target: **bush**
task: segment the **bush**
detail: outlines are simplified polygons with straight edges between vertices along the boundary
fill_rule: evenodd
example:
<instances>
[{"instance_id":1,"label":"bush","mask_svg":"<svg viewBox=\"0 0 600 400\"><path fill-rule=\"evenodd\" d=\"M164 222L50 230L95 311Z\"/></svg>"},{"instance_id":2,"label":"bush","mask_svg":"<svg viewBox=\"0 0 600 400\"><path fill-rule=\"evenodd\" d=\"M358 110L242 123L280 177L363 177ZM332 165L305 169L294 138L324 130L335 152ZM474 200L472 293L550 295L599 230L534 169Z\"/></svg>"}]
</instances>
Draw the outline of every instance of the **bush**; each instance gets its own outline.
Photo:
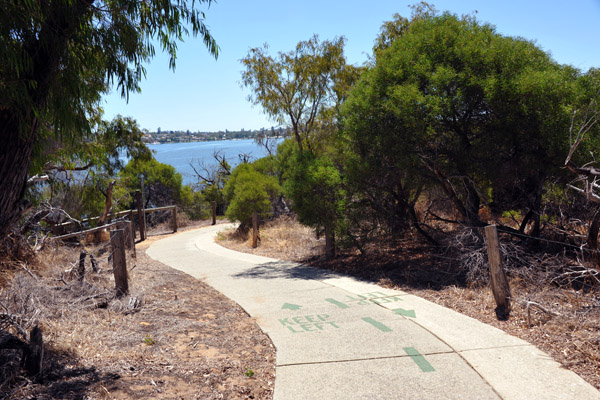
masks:
<instances>
[{"instance_id":1,"label":"bush","mask_svg":"<svg viewBox=\"0 0 600 400\"><path fill-rule=\"evenodd\" d=\"M224 189L224 194L229 206L225 216L231 220L238 221L245 226L249 226L253 212L259 213L263 218L269 216L271 212L271 199L277 196L280 192L280 187L275 178L258 172L251 164L244 163L235 168Z\"/></svg>"}]
</instances>

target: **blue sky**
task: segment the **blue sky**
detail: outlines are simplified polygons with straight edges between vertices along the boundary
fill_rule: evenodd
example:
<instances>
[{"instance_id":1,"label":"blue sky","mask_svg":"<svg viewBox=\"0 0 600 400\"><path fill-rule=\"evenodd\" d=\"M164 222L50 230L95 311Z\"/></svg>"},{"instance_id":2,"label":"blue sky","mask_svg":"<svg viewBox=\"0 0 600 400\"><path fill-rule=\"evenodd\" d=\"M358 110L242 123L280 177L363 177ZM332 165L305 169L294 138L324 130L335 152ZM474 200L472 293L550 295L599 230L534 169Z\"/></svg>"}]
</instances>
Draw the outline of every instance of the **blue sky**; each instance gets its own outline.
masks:
<instances>
[{"instance_id":1,"label":"blue sky","mask_svg":"<svg viewBox=\"0 0 600 400\"><path fill-rule=\"evenodd\" d=\"M147 79L141 83L141 94L131 94L127 104L116 91L104 98L105 119L111 119L118 114L135 118L142 128L154 131L159 127L163 130L217 131L222 130L256 129L273 125L258 106L252 106L247 100L248 90L240 87L241 67L239 60L247 54L249 49L269 43L271 54L291 50L297 42L318 34L321 39L331 39L337 36L347 37L345 52L348 63L360 65L366 61L381 25L396 13L410 17L410 6L418 1L365 0L220 0L206 11L206 22L222 50L217 61L209 56L201 41L190 38L179 44L177 67L174 73L168 67L168 58L157 51L157 55L147 67ZM440 11L449 11L459 15L476 13L477 20L495 25L499 33L510 36L518 36L534 41L560 63L572 65L584 71L592 67L600 67L600 0L547 1L515 0L439 0L430 2Z\"/></svg>"}]
</instances>

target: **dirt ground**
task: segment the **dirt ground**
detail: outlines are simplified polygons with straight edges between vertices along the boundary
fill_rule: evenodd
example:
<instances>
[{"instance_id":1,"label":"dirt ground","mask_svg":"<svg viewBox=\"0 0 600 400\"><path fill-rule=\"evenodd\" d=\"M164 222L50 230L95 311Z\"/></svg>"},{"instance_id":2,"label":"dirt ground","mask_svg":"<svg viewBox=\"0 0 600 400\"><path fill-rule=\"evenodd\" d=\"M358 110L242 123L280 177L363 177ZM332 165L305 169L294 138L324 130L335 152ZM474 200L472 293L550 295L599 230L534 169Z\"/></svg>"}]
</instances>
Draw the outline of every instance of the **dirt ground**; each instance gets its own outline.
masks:
<instances>
[{"instance_id":1,"label":"dirt ground","mask_svg":"<svg viewBox=\"0 0 600 400\"><path fill-rule=\"evenodd\" d=\"M507 321L499 321L494 313L495 305L490 287L470 286L465 282L465 278L456 272L455 260L445 257L440 249L423 243L410 237L391 246L379 244L372 246L366 256L351 252L341 252L336 259L329 261L323 260L324 240L315 238L314 231L288 219L268 224L260 229L261 242L258 248L252 249L248 240L241 239L232 231L221 235L219 243L234 250L300 262L317 267L336 271L376 282L386 287L399 289L432 301L494 326L535 345L549 354L566 368L571 369L600 390L600 287L587 291L552 285L545 285L513 279L511 285L513 298L511 315Z\"/></svg>"},{"instance_id":2,"label":"dirt ground","mask_svg":"<svg viewBox=\"0 0 600 400\"><path fill-rule=\"evenodd\" d=\"M275 376L275 350L269 339L248 315L235 304L203 283L147 257L144 251L152 242L164 237L160 233L137 245L137 258L129 257L130 295L117 300L112 294L114 285L107 257L94 249L85 249L98 255L100 271L94 274L88 267L83 283L79 283L72 274L81 248L53 250L45 255L46 263L55 267L20 273L11 280L13 288L0 288L1 306L22 307L23 323L38 323L43 330L46 347L42 380L31 380L18 373L20 354L12 350L0 350L0 399L272 399ZM469 287L454 271L452 260L444 259L437 250L410 239L391 247L379 246L367 256L343 252L333 262L322 259L324 240L315 238L315 232L288 219L261 228L260 247L252 249L248 240L238 238L232 230L218 237L219 244L236 250L300 262L349 274L418 295L495 326L532 343L600 389L600 298L597 290L585 291L555 287L539 287L512 280L513 309L508 322L495 319L493 296L487 287Z\"/></svg>"},{"instance_id":3,"label":"dirt ground","mask_svg":"<svg viewBox=\"0 0 600 400\"><path fill-rule=\"evenodd\" d=\"M65 251L56 260L57 269L41 272L34 278L25 274L16 280L17 284L33 293L32 300L40 311L36 318L44 333L46 348L43 377L39 382L32 381L19 374L11 373L9 368L18 354L0 350L4 379L0 387L1 399L271 399L275 376L275 350L270 340L241 308L202 282L151 259L145 253L145 248L163 236L154 236L137 245L137 258L128 257L130 295L117 300L112 295L112 274L107 259L100 257L100 273L96 274L88 270L82 284L63 272L70 262L78 260L79 250ZM2 290L0 298L7 298L7 289Z\"/></svg>"}]
</instances>

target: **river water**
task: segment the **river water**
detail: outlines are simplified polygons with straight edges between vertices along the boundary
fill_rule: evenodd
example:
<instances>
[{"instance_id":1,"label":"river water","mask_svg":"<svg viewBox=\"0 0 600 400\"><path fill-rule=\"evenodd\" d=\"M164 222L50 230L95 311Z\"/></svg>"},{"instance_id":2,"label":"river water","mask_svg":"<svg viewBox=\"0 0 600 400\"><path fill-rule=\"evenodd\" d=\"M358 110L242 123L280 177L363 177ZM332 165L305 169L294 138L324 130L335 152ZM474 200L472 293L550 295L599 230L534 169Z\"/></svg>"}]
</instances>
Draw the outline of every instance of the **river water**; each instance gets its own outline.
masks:
<instances>
[{"instance_id":1,"label":"river water","mask_svg":"<svg viewBox=\"0 0 600 400\"><path fill-rule=\"evenodd\" d=\"M267 152L265 148L256 144L253 139L242 139L240 140L229 140L202 142L176 143L162 144L152 144L147 146L155 152L154 156L159 162L171 165L182 175L184 184L192 184L197 182L197 178L190 164L191 163L198 168L199 163L204 163L207 165L216 165L213 155L215 151L221 152L232 167L232 168L240 163L240 154L247 154L253 160L266 156Z\"/></svg>"}]
</instances>

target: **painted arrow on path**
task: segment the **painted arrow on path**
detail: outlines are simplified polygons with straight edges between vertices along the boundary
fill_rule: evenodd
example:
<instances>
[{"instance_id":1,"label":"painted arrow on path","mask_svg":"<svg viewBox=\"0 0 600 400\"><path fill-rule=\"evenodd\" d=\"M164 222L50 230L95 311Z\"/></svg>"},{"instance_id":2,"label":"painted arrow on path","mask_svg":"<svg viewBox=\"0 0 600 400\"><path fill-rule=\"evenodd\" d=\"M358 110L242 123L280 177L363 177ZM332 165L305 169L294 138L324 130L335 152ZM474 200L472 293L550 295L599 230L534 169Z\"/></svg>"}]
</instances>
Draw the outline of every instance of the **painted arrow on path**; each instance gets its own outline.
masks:
<instances>
[{"instance_id":1,"label":"painted arrow on path","mask_svg":"<svg viewBox=\"0 0 600 400\"><path fill-rule=\"evenodd\" d=\"M284 306L283 304L282 309L297 310L301 309L302 307L303 306L288 303L284 303Z\"/></svg>"},{"instance_id":2,"label":"painted arrow on path","mask_svg":"<svg viewBox=\"0 0 600 400\"><path fill-rule=\"evenodd\" d=\"M395 313L406 317L416 318L416 315L415 310L408 310L400 308L399 308L391 310Z\"/></svg>"}]
</instances>

